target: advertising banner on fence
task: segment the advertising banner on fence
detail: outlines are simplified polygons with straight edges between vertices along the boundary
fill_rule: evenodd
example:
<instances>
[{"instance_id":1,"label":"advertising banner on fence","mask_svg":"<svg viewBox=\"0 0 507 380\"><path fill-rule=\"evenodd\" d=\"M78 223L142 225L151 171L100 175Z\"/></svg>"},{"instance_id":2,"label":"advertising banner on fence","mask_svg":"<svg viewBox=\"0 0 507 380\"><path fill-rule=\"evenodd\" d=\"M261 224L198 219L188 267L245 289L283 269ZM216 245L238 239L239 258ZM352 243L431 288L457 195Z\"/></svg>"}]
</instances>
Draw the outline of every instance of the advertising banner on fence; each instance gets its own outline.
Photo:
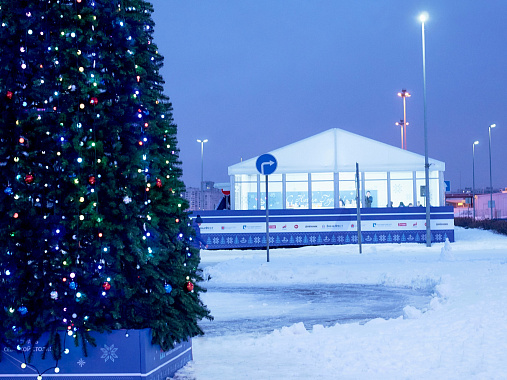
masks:
<instances>
[{"instance_id":1,"label":"advertising banner on fence","mask_svg":"<svg viewBox=\"0 0 507 380\"><path fill-rule=\"evenodd\" d=\"M357 244L357 216L354 209L321 209L319 210L271 210L269 223L270 239L270 246L276 247L327 244ZM201 229L202 236L207 242L209 249L246 248L261 248L266 245L265 231L266 227L265 214L261 211L202 211L198 212L204 220ZM425 208L419 207L410 208L370 208L361 210L361 228L363 243L426 242L426 221ZM452 207L432 207L430 223L432 242L454 241L454 216Z\"/></svg>"}]
</instances>

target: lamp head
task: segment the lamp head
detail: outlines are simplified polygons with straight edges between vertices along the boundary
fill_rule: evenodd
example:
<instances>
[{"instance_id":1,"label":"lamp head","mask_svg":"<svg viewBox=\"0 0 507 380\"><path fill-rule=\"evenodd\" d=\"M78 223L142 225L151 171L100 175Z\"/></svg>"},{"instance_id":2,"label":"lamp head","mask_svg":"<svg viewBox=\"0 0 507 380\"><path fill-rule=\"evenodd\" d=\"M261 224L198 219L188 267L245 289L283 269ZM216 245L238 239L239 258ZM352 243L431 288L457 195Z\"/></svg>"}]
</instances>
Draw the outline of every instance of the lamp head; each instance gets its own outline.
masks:
<instances>
[{"instance_id":1,"label":"lamp head","mask_svg":"<svg viewBox=\"0 0 507 380\"><path fill-rule=\"evenodd\" d=\"M492 124L491 123L490 128L492 128L496 127L496 124Z\"/></svg>"},{"instance_id":2,"label":"lamp head","mask_svg":"<svg viewBox=\"0 0 507 380\"><path fill-rule=\"evenodd\" d=\"M424 23L428 20L429 16L427 12L422 12L419 16L419 20L423 23Z\"/></svg>"},{"instance_id":3,"label":"lamp head","mask_svg":"<svg viewBox=\"0 0 507 380\"><path fill-rule=\"evenodd\" d=\"M397 93L398 96L401 97L411 97L411 94L405 89L401 90L403 91Z\"/></svg>"},{"instance_id":4,"label":"lamp head","mask_svg":"<svg viewBox=\"0 0 507 380\"><path fill-rule=\"evenodd\" d=\"M479 141L476 141L472 144L474 145L478 145L479 143Z\"/></svg>"}]
</instances>

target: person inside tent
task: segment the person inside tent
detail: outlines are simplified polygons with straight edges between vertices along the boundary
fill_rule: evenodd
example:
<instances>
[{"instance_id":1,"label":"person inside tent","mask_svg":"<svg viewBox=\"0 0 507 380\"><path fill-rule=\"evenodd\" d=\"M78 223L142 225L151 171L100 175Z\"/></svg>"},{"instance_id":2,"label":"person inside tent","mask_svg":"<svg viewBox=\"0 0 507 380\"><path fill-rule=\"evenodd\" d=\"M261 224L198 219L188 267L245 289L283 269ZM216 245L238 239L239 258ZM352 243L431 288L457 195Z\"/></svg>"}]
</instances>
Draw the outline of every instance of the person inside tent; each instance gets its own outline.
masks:
<instances>
[{"instance_id":1,"label":"person inside tent","mask_svg":"<svg viewBox=\"0 0 507 380\"><path fill-rule=\"evenodd\" d=\"M367 191L366 193L365 200L365 204L367 208L371 208L372 207L373 197L371 195L370 191Z\"/></svg>"}]
</instances>

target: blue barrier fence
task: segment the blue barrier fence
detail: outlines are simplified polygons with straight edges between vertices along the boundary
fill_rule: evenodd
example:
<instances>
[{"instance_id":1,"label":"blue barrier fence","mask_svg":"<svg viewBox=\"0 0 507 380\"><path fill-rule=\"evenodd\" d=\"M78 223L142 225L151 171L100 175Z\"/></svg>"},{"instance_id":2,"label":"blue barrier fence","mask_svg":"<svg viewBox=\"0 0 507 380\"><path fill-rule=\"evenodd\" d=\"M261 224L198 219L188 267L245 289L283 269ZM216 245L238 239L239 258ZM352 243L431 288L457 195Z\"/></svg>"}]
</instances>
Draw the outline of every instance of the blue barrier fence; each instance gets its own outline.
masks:
<instances>
[{"instance_id":1,"label":"blue barrier fence","mask_svg":"<svg viewBox=\"0 0 507 380\"><path fill-rule=\"evenodd\" d=\"M269 210L269 229L270 247L278 247L335 244L354 244L358 243L357 222L357 209L339 208L337 209ZM259 210L240 211L225 210L221 211L195 211L191 217L202 216L201 234L210 249L261 248L266 247L266 212ZM368 244L426 242L426 211L424 207L407 207L403 208L361 208L361 234L362 242ZM454 216L452 207L431 207L431 242L454 241Z\"/></svg>"}]
</instances>

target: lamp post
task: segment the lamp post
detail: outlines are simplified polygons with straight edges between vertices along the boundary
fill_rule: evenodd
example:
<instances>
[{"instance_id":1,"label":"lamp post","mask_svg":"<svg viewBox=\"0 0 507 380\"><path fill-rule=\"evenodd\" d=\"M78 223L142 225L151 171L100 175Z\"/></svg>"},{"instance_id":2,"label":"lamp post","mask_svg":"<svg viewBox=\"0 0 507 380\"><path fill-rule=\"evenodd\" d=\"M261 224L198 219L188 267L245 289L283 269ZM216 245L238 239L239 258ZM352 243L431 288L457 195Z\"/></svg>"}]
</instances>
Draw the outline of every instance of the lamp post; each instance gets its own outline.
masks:
<instances>
[{"instance_id":1,"label":"lamp post","mask_svg":"<svg viewBox=\"0 0 507 380\"><path fill-rule=\"evenodd\" d=\"M200 196L200 206L201 210L204 210L204 190L203 171L203 165L204 161L203 150L204 143L208 142L207 138L203 140L198 139L197 142L201 144L201 177Z\"/></svg>"},{"instance_id":2,"label":"lamp post","mask_svg":"<svg viewBox=\"0 0 507 380\"><path fill-rule=\"evenodd\" d=\"M404 149L404 120L400 120L400 122L396 122L395 124L396 126L400 126L401 132L401 148ZM408 121L406 124L407 125L409 125Z\"/></svg>"},{"instance_id":3,"label":"lamp post","mask_svg":"<svg viewBox=\"0 0 507 380\"><path fill-rule=\"evenodd\" d=\"M476 217L475 200L475 145L479 144L479 141L475 141L473 144L473 179L472 194L473 214L473 218L475 221Z\"/></svg>"},{"instance_id":4,"label":"lamp post","mask_svg":"<svg viewBox=\"0 0 507 380\"><path fill-rule=\"evenodd\" d=\"M491 124L489 127L489 161L490 181L490 204L491 216L491 220L493 220L493 204L492 195L493 191L492 180L492 168L491 149L491 129L497 126L495 125L497 124Z\"/></svg>"},{"instance_id":5,"label":"lamp post","mask_svg":"<svg viewBox=\"0 0 507 380\"><path fill-rule=\"evenodd\" d=\"M411 97L411 95L406 89L402 89L402 91L398 93L398 96L403 98L403 107L404 111L403 122L403 132L402 137L403 141L402 142L402 149L408 150L407 149L406 127L408 124L406 121L406 99L407 97Z\"/></svg>"},{"instance_id":6,"label":"lamp post","mask_svg":"<svg viewBox=\"0 0 507 380\"><path fill-rule=\"evenodd\" d=\"M424 115L424 134L425 156L425 188L426 210L426 246L431 248L431 239L430 216L430 200L429 177L429 166L428 151L427 128L427 113L426 90L426 68L425 45L425 23L429 17L427 12L420 13L419 20L421 21L422 29L422 49L423 71L423 93Z\"/></svg>"}]
</instances>

